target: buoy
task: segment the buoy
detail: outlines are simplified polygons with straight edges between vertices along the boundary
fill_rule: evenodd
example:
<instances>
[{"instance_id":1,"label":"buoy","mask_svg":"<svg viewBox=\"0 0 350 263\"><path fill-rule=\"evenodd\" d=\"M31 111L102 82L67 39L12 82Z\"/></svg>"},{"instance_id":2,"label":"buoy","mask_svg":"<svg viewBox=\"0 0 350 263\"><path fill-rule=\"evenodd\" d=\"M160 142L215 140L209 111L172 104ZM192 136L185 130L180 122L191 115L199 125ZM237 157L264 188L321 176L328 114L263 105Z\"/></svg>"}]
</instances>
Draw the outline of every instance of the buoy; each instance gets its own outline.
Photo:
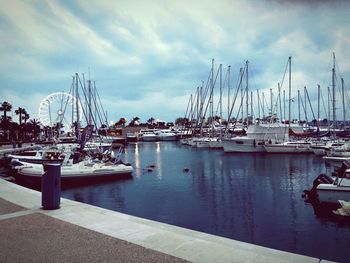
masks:
<instances>
[{"instance_id":1,"label":"buoy","mask_svg":"<svg viewBox=\"0 0 350 263\"><path fill-rule=\"evenodd\" d=\"M154 170L150 167L148 167L147 170L148 172L152 172Z\"/></svg>"},{"instance_id":2,"label":"buoy","mask_svg":"<svg viewBox=\"0 0 350 263\"><path fill-rule=\"evenodd\" d=\"M188 167L184 167L183 170L185 172L189 172L189 168Z\"/></svg>"},{"instance_id":3,"label":"buoy","mask_svg":"<svg viewBox=\"0 0 350 263\"><path fill-rule=\"evenodd\" d=\"M153 165L149 165L148 167L153 169L154 167L155 169L155 165L151 164Z\"/></svg>"}]
</instances>

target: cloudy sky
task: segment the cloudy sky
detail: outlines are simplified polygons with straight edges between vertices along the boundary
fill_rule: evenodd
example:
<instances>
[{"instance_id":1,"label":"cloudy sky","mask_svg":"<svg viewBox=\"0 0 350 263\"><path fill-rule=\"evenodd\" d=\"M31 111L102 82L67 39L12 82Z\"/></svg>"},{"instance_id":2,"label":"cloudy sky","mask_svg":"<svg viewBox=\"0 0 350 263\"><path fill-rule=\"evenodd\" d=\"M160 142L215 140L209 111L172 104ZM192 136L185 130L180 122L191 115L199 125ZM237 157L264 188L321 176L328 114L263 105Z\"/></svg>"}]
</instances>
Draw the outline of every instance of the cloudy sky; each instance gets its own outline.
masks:
<instances>
[{"instance_id":1,"label":"cloudy sky","mask_svg":"<svg viewBox=\"0 0 350 263\"><path fill-rule=\"evenodd\" d=\"M327 99L327 87L331 85L332 53L336 53L337 85L343 76L346 88L350 80L350 1L309 1L265 0L201 1L181 0L176 1L106 0L90 1L0 0L0 82L0 101L10 101L14 108L25 107L32 118L38 118L38 105L48 94L64 91L69 92L73 76L76 72L95 81L97 88L110 121L125 117L129 120L136 115L144 122L151 117L171 121L184 115L190 94L208 78L212 59L215 59L215 71L221 63L224 71L231 65L232 88L236 86L239 69L249 59L249 88L253 91L265 92L267 98L271 87L277 92L277 83L282 81L288 57L292 55L292 89L293 97L306 86L312 100L316 101L318 83ZM340 100L336 111L341 113Z\"/></svg>"}]
</instances>

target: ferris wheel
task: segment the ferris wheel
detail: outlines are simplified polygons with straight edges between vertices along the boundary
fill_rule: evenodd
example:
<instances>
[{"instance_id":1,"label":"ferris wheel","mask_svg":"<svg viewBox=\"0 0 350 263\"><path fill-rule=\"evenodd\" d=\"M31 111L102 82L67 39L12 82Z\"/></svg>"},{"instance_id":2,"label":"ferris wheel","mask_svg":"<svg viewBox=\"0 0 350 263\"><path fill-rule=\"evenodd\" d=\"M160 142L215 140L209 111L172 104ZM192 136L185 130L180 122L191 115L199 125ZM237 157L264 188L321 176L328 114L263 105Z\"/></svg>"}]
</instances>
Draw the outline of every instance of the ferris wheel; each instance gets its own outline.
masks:
<instances>
[{"instance_id":1,"label":"ferris wheel","mask_svg":"<svg viewBox=\"0 0 350 263\"><path fill-rule=\"evenodd\" d=\"M61 123L64 130L68 130L72 128L73 122L78 120L81 121L83 113L82 105L75 97L68 93L62 92L57 92L49 95L42 100L39 106L39 119L42 125L51 127L57 124L57 123Z\"/></svg>"}]
</instances>

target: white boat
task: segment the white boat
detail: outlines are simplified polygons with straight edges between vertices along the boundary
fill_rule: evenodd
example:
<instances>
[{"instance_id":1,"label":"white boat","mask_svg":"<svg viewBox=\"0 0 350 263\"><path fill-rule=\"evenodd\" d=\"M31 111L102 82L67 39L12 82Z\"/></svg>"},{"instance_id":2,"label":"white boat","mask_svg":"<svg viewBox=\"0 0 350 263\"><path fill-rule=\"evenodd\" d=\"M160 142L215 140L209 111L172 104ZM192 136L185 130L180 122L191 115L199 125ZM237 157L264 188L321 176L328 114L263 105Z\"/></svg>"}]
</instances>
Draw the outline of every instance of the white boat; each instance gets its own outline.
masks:
<instances>
[{"instance_id":1,"label":"white boat","mask_svg":"<svg viewBox=\"0 0 350 263\"><path fill-rule=\"evenodd\" d=\"M228 138L223 139L222 144L225 152L266 152L264 145L265 143L269 143L281 141L285 140L288 136L288 127L277 123L273 123L271 124L256 124L248 126L247 132L247 136L239 136Z\"/></svg>"},{"instance_id":2,"label":"white boat","mask_svg":"<svg viewBox=\"0 0 350 263\"><path fill-rule=\"evenodd\" d=\"M225 138L222 140L222 144L224 151L225 152L265 152L265 148L264 147L265 142L266 141L253 138L246 136L239 136L230 138Z\"/></svg>"},{"instance_id":3,"label":"white boat","mask_svg":"<svg viewBox=\"0 0 350 263\"><path fill-rule=\"evenodd\" d=\"M319 143L321 142L313 143L312 144L310 147L314 153L315 155L319 156L323 156L327 154L332 148L341 146L345 143L343 142L327 141L329 142L327 142Z\"/></svg>"},{"instance_id":4,"label":"white boat","mask_svg":"<svg viewBox=\"0 0 350 263\"><path fill-rule=\"evenodd\" d=\"M304 141L287 141L287 142L267 144L264 145L265 150L270 153L312 153L312 149L310 148L311 144L310 142Z\"/></svg>"},{"instance_id":5,"label":"white boat","mask_svg":"<svg viewBox=\"0 0 350 263\"><path fill-rule=\"evenodd\" d=\"M143 141L150 142L154 142L158 140L158 138L154 131L142 131L140 134L140 139Z\"/></svg>"},{"instance_id":6,"label":"white boat","mask_svg":"<svg viewBox=\"0 0 350 263\"><path fill-rule=\"evenodd\" d=\"M7 159L13 160L15 159L24 162L33 163L37 163L41 164L46 163L60 163L64 160L64 156L61 151L56 148L43 148L45 149L27 151L21 152L23 153L11 154L7 155Z\"/></svg>"},{"instance_id":7,"label":"white boat","mask_svg":"<svg viewBox=\"0 0 350 263\"><path fill-rule=\"evenodd\" d=\"M328 203L338 203L339 200L350 201L350 179L348 178L336 178L333 183L327 183L319 184L317 187L317 192L318 198L321 203L323 202Z\"/></svg>"},{"instance_id":8,"label":"white boat","mask_svg":"<svg viewBox=\"0 0 350 263\"><path fill-rule=\"evenodd\" d=\"M350 201L350 176L349 163L344 161L341 167L334 176L331 177L324 174L319 175L314 181L312 189L309 191L305 191L310 201L311 199L316 200L321 203L338 203L339 200L343 200L347 202Z\"/></svg>"},{"instance_id":9,"label":"white boat","mask_svg":"<svg viewBox=\"0 0 350 263\"><path fill-rule=\"evenodd\" d=\"M162 129L164 130L159 130L155 132L155 134L157 138L157 140L164 141L173 141L177 140L177 134L171 131L172 130Z\"/></svg>"},{"instance_id":10,"label":"white boat","mask_svg":"<svg viewBox=\"0 0 350 263\"><path fill-rule=\"evenodd\" d=\"M327 156L338 157L350 157L350 149L349 142L346 142L339 146L333 147L327 152Z\"/></svg>"},{"instance_id":11,"label":"white boat","mask_svg":"<svg viewBox=\"0 0 350 263\"><path fill-rule=\"evenodd\" d=\"M326 163L330 165L338 168L341 167L342 163L345 161L350 161L350 157L342 157L328 156L324 156L323 159L324 159Z\"/></svg>"},{"instance_id":12,"label":"white boat","mask_svg":"<svg viewBox=\"0 0 350 263\"><path fill-rule=\"evenodd\" d=\"M88 178L100 178L105 177L116 176L124 174L131 174L134 168L129 164L119 163L115 163L110 161L104 162L90 160L86 160L73 164L72 162L66 163L61 164L61 180L72 180ZM22 162L22 166L16 168L18 174L23 177L40 179L44 173L43 169L43 165L39 164L34 164Z\"/></svg>"},{"instance_id":13,"label":"white boat","mask_svg":"<svg viewBox=\"0 0 350 263\"><path fill-rule=\"evenodd\" d=\"M213 139L209 141L209 147L212 149L223 149L223 143L221 138L217 137L215 138L211 138Z\"/></svg>"}]
</instances>

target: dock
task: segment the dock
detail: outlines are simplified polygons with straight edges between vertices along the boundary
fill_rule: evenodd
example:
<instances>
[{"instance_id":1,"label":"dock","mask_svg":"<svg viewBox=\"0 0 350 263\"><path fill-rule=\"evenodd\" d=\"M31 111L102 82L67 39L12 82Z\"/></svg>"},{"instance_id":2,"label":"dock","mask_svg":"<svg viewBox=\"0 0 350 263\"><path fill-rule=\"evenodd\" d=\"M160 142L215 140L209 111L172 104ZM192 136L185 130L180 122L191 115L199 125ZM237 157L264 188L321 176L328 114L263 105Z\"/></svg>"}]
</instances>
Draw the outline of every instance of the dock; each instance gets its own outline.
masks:
<instances>
[{"instance_id":1,"label":"dock","mask_svg":"<svg viewBox=\"0 0 350 263\"><path fill-rule=\"evenodd\" d=\"M141 218L62 198L59 209L53 210L42 210L41 205L41 193L0 179L0 262L267 262L271 263L276 262L330 262L325 260L268 248L170 225Z\"/></svg>"}]
</instances>

